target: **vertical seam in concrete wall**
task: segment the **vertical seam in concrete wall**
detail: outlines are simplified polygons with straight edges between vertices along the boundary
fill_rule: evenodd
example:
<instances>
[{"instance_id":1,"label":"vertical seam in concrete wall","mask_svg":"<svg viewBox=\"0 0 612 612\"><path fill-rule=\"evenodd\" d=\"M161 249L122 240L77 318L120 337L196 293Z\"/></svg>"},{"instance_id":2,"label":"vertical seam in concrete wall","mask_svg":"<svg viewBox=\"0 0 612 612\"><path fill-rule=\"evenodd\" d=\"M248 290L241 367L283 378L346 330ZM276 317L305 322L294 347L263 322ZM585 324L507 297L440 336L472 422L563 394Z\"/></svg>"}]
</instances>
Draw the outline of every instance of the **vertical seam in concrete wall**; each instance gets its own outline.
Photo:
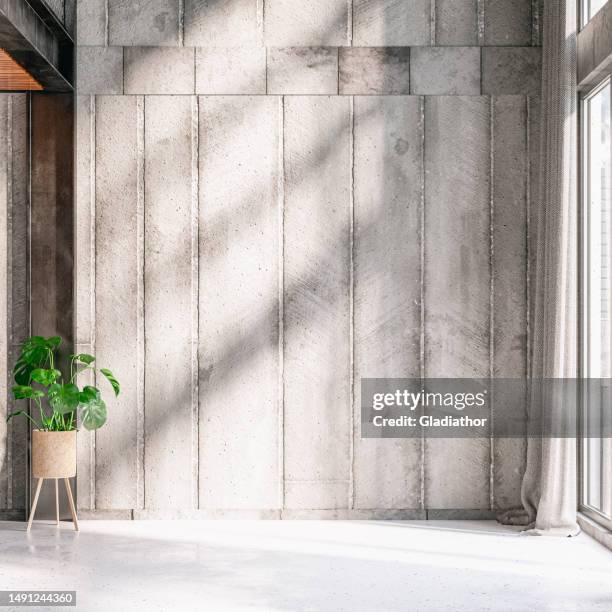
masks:
<instances>
[{"instance_id":1,"label":"vertical seam in concrete wall","mask_svg":"<svg viewBox=\"0 0 612 612\"><path fill-rule=\"evenodd\" d=\"M420 250L420 325L419 358L420 368L419 375L422 381L425 376L425 260L425 96L419 98L420 111L419 124L421 157L420 158L420 189L421 195L419 204L420 208L419 230ZM424 431L421 431L420 442L420 505L421 509L425 509L425 442Z\"/></svg>"},{"instance_id":2,"label":"vertical seam in concrete wall","mask_svg":"<svg viewBox=\"0 0 612 612\"><path fill-rule=\"evenodd\" d=\"M192 159L191 174L192 185L191 196L191 313L191 407L192 429L191 451L192 457L192 508L199 508L199 356L198 352L199 342L199 204L199 98L195 95L192 99L191 112L191 155Z\"/></svg>"},{"instance_id":3,"label":"vertical seam in concrete wall","mask_svg":"<svg viewBox=\"0 0 612 612\"><path fill-rule=\"evenodd\" d=\"M105 0L105 21L104 30L105 42L105 46L109 46L109 0Z\"/></svg>"},{"instance_id":4,"label":"vertical seam in concrete wall","mask_svg":"<svg viewBox=\"0 0 612 612\"><path fill-rule=\"evenodd\" d=\"M179 0L178 9L178 28L179 46L184 46L184 0Z\"/></svg>"},{"instance_id":5,"label":"vertical seam in concrete wall","mask_svg":"<svg viewBox=\"0 0 612 612\"><path fill-rule=\"evenodd\" d=\"M268 95L268 48L266 47L264 48L265 66L264 76L265 80L265 94Z\"/></svg>"},{"instance_id":6,"label":"vertical seam in concrete wall","mask_svg":"<svg viewBox=\"0 0 612 612\"><path fill-rule=\"evenodd\" d=\"M7 225L6 232L7 239L6 260L7 287L6 296L6 316L5 327L7 338L6 347L7 369L6 373L7 381L7 397L11 384L10 378L11 364L7 361L12 353L13 340L12 335L12 242L13 172L13 127L12 114L13 110L12 95L7 95L7 123L6 127L7 141L7 182L6 205L6 221ZM6 509L13 509L13 476L12 455L13 429L11 420L6 425L6 471L7 475L6 496Z\"/></svg>"},{"instance_id":7,"label":"vertical seam in concrete wall","mask_svg":"<svg viewBox=\"0 0 612 612\"><path fill-rule=\"evenodd\" d=\"M145 420L144 397L145 373L144 369L145 351L144 322L145 313L144 294L145 289L144 268L144 247L145 221L144 217L145 177L144 173L145 157L144 145L145 137L145 96L138 96L136 100L137 124L137 264L137 384L136 461L137 482L136 487L136 508L140 509L144 507L145 492L144 471L144 440Z\"/></svg>"},{"instance_id":8,"label":"vertical seam in concrete wall","mask_svg":"<svg viewBox=\"0 0 612 612\"><path fill-rule=\"evenodd\" d=\"M257 0L257 27L259 35L259 42L260 46L265 46L265 0Z\"/></svg>"},{"instance_id":9,"label":"vertical seam in concrete wall","mask_svg":"<svg viewBox=\"0 0 612 612\"><path fill-rule=\"evenodd\" d=\"M495 387L494 374L494 352L495 348L494 327L494 304L495 296L494 273L494 179L495 162L494 157L494 123L495 119L494 106L494 97L490 96L490 118L489 122L490 136L489 140L490 152L490 186L489 235L490 245L489 268L490 279L489 314L489 375L491 383L490 396L490 455L489 478L489 490L490 508L495 509L494 474L495 465L493 428L494 424L494 395L493 391Z\"/></svg>"},{"instance_id":10,"label":"vertical seam in concrete wall","mask_svg":"<svg viewBox=\"0 0 612 612\"><path fill-rule=\"evenodd\" d=\"M96 345L96 272L96 197L96 96L90 95L90 170L90 241L90 320L91 326L89 336L92 352L95 356ZM90 500L89 507L95 509L96 463L96 430L90 434L90 484L89 488ZM96 386L96 375L94 370L93 375L93 382Z\"/></svg>"},{"instance_id":11,"label":"vertical seam in concrete wall","mask_svg":"<svg viewBox=\"0 0 612 612\"><path fill-rule=\"evenodd\" d=\"M484 45L485 39L485 0L478 0L477 7L477 35L478 45Z\"/></svg>"},{"instance_id":12,"label":"vertical seam in concrete wall","mask_svg":"<svg viewBox=\"0 0 612 612\"><path fill-rule=\"evenodd\" d=\"M284 155L284 130L285 100L284 96L279 96L278 101L279 106L278 147L278 242L278 330L278 463L279 479L278 504L281 511L285 508L285 484L284 421L284 184L285 178Z\"/></svg>"},{"instance_id":13,"label":"vertical seam in concrete wall","mask_svg":"<svg viewBox=\"0 0 612 612\"><path fill-rule=\"evenodd\" d=\"M530 320L531 298L530 292L531 282L530 275L531 271L530 256L530 237L531 225L530 221L531 207L531 199L532 195L531 191L532 163L527 163L526 192L526 292L526 344L527 348L526 355L526 375L529 376L531 369L531 356L530 345L531 327ZM525 96L526 116L526 123L525 127L526 133L526 153L528 162L530 161L531 141L531 130L530 128L532 111L530 101L530 96Z\"/></svg>"},{"instance_id":14,"label":"vertical seam in concrete wall","mask_svg":"<svg viewBox=\"0 0 612 612\"><path fill-rule=\"evenodd\" d=\"M525 221L526 243L526 277L525 281L526 293L526 378L530 377L531 369L531 319L530 315L531 311L531 264L530 260L531 254L530 236L531 230L531 200L532 196L531 187L532 172L531 147L531 117L532 113L531 104L531 97L525 96L526 114L525 128L526 132L526 149L525 153L527 157L526 196L526 217ZM527 466L528 456L528 439L524 445L523 462L522 466L523 470ZM530 398L526 392L525 400L525 416L527 419Z\"/></svg>"},{"instance_id":15,"label":"vertical seam in concrete wall","mask_svg":"<svg viewBox=\"0 0 612 612\"><path fill-rule=\"evenodd\" d=\"M353 30L354 27L353 16L354 5L353 0L347 0L347 42L348 46L352 46L353 44L354 31Z\"/></svg>"},{"instance_id":16,"label":"vertical seam in concrete wall","mask_svg":"<svg viewBox=\"0 0 612 612\"><path fill-rule=\"evenodd\" d=\"M531 0L531 42L533 46L538 46L540 43L540 13L539 0Z\"/></svg>"},{"instance_id":17,"label":"vertical seam in concrete wall","mask_svg":"<svg viewBox=\"0 0 612 612\"><path fill-rule=\"evenodd\" d=\"M349 188L349 369L350 381L349 388L350 416L349 463L349 477L348 508L353 509L355 504L354 483L355 454L354 450L355 422L355 409L354 400L355 396L354 383L355 368L354 349L354 285L355 281L354 268L354 184L355 166L354 143L355 124L354 103L354 96L350 96L349 101L349 158L350 168L349 179L350 183Z\"/></svg>"},{"instance_id":18,"label":"vertical seam in concrete wall","mask_svg":"<svg viewBox=\"0 0 612 612\"><path fill-rule=\"evenodd\" d=\"M430 7L430 45L435 47L436 43L436 0L431 0Z\"/></svg>"},{"instance_id":19,"label":"vertical seam in concrete wall","mask_svg":"<svg viewBox=\"0 0 612 612\"><path fill-rule=\"evenodd\" d=\"M479 50L480 55L479 56L479 62L480 68L479 81L480 85L479 90L479 95L483 95L483 75L484 69L483 60L484 56L483 54L482 45Z\"/></svg>"}]
</instances>

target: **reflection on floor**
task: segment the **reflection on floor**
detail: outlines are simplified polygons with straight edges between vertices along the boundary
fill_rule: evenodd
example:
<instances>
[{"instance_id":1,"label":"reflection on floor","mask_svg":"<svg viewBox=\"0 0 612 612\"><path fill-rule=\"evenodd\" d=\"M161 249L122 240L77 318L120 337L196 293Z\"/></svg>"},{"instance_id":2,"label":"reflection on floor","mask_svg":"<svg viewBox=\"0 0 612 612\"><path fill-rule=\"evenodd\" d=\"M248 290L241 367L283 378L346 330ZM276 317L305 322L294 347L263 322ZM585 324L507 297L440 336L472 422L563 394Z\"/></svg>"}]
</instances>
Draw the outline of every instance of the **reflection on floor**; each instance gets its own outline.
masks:
<instances>
[{"instance_id":1,"label":"reflection on floor","mask_svg":"<svg viewBox=\"0 0 612 612\"><path fill-rule=\"evenodd\" d=\"M0 522L0 589L77 590L77 611L149 611L297 610L404 611L477 610L510 611L545 610L612 610L612 554L585 534L569 539L520 536L515 529L484 521L141 521L81 521L81 533L74 532L70 523L63 523L59 529L51 523L37 522L28 536L22 523Z\"/></svg>"}]
</instances>

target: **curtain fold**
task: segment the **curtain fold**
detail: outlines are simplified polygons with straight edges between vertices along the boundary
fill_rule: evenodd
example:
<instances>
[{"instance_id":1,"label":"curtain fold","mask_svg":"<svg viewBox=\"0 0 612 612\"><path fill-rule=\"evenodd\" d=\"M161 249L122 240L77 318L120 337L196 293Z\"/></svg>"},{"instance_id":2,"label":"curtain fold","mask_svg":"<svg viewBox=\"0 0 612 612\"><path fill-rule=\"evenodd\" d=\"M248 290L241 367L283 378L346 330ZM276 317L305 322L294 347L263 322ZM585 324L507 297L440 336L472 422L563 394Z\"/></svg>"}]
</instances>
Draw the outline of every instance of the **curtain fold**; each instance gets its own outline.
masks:
<instances>
[{"instance_id":1,"label":"curtain fold","mask_svg":"<svg viewBox=\"0 0 612 612\"><path fill-rule=\"evenodd\" d=\"M530 322L530 379L575 379L577 374L577 234L578 230L576 48L576 0L544 0L541 114L541 133L539 163L539 196L532 209L530 240L535 255L530 277L531 301ZM529 526L528 534L572 536L580 532L576 520L576 438L571 436L556 438L528 438L526 471L523 478L521 495L523 508L505 512L499 516L499 522ZM552 386L535 384L528 398L528 416L573 425L569 421L575 413L575 395L571 395L574 385L569 384L565 394L562 384Z\"/></svg>"}]
</instances>

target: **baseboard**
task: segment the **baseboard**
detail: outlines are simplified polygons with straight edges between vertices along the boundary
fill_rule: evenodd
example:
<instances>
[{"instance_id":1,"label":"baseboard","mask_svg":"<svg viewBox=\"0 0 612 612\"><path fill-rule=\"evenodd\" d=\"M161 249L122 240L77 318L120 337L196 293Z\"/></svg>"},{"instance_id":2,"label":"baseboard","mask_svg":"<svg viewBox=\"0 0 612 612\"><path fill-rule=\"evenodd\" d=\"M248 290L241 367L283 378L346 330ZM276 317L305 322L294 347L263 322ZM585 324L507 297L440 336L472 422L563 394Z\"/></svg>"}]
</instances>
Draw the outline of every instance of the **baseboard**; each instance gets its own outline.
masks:
<instances>
[{"instance_id":1,"label":"baseboard","mask_svg":"<svg viewBox=\"0 0 612 612\"><path fill-rule=\"evenodd\" d=\"M254 520L493 520L497 512L485 509L291 509L198 509L190 510L168 509L78 509L78 517L83 520Z\"/></svg>"},{"instance_id":2,"label":"baseboard","mask_svg":"<svg viewBox=\"0 0 612 612\"><path fill-rule=\"evenodd\" d=\"M93 510L87 509L77 509L77 515L79 519L86 520L133 520L133 510L129 509L97 509Z\"/></svg>"},{"instance_id":3,"label":"baseboard","mask_svg":"<svg viewBox=\"0 0 612 612\"><path fill-rule=\"evenodd\" d=\"M283 509L281 515L282 520L426 520L426 511L419 509L313 509Z\"/></svg>"},{"instance_id":4,"label":"baseboard","mask_svg":"<svg viewBox=\"0 0 612 612\"><path fill-rule=\"evenodd\" d=\"M0 521L26 521L26 512L22 508L17 510L0 510Z\"/></svg>"},{"instance_id":5,"label":"baseboard","mask_svg":"<svg viewBox=\"0 0 612 612\"><path fill-rule=\"evenodd\" d=\"M590 536L609 549L612 550L612 532L594 521L587 516L579 512L577 517L578 523L581 529Z\"/></svg>"},{"instance_id":6,"label":"baseboard","mask_svg":"<svg viewBox=\"0 0 612 612\"><path fill-rule=\"evenodd\" d=\"M500 511L496 510L482 509L426 509L427 516L427 520L494 520Z\"/></svg>"}]
</instances>

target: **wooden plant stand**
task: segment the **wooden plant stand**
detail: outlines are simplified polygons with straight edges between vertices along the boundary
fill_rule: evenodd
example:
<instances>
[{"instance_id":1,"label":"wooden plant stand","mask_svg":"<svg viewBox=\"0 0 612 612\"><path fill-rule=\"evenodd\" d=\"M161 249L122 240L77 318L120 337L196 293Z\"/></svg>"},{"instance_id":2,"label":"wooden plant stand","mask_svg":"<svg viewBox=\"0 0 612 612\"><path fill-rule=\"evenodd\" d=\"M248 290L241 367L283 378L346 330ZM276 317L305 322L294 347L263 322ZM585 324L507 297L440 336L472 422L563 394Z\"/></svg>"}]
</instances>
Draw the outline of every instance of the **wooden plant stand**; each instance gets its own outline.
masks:
<instances>
[{"instance_id":1,"label":"wooden plant stand","mask_svg":"<svg viewBox=\"0 0 612 612\"><path fill-rule=\"evenodd\" d=\"M69 478L63 478L65 486L73 523L76 531L79 531L77 516L69 480ZM45 478L39 477L29 518L26 531L29 532L31 528L35 513L41 488ZM55 481L55 497L56 519L56 524L60 525L59 512L59 501L58 482L59 478L50 478Z\"/></svg>"}]
</instances>

